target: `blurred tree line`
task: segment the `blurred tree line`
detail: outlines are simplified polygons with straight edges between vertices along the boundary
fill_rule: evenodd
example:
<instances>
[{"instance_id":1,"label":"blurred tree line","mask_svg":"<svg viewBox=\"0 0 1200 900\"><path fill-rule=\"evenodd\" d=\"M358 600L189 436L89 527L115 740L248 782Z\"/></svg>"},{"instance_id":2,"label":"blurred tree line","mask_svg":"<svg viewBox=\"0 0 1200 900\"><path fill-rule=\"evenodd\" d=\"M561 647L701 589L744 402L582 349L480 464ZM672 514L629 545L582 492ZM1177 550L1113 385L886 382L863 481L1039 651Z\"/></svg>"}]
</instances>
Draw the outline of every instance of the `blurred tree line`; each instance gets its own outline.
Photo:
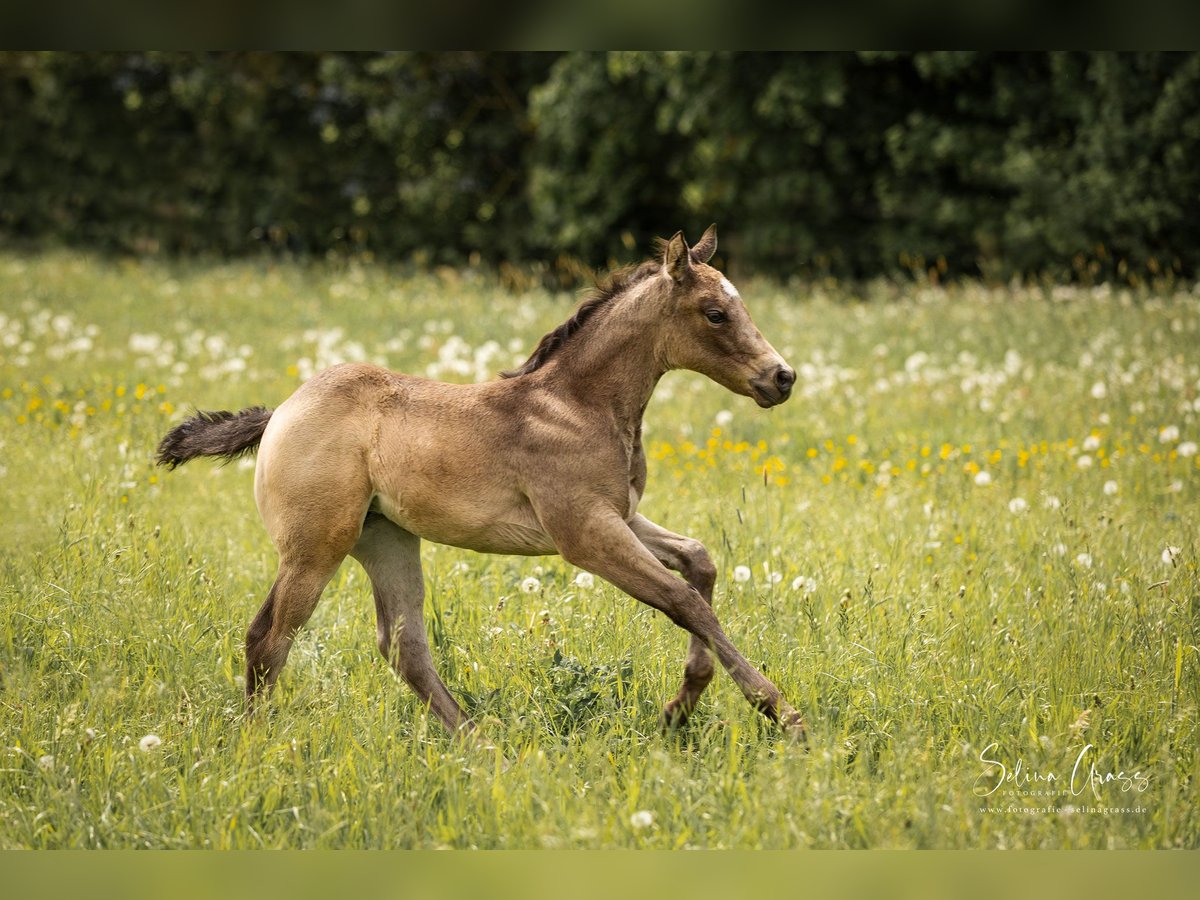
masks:
<instances>
[{"instance_id":1,"label":"blurred tree line","mask_svg":"<svg viewBox=\"0 0 1200 900\"><path fill-rule=\"evenodd\" d=\"M1177 53L906 52L892 53L629 52L187 53L4 53L0 62L0 236L14 246L56 242L134 253L244 254L264 247L289 253L364 255L430 264L541 262L550 276L640 255L652 236L684 227L693 240L710 221L721 223L723 259L741 271L859 277L905 270L931 274L1133 279L1157 275L1198 276L1200 255L1200 55Z\"/></svg>"}]
</instances>

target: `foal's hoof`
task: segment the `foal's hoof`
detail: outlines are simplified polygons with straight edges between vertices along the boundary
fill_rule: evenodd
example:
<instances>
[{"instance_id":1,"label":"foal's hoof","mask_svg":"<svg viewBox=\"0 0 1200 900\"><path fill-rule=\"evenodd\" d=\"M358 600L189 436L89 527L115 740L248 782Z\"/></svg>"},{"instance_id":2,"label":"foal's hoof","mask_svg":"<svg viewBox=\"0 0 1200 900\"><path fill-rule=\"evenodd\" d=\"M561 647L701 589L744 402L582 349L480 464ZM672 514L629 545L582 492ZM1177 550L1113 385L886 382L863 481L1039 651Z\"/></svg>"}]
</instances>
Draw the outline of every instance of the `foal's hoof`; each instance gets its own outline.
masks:
<instances>
[{"instance_id":1,"label":"foal's hoof","mask_svg":"<svg viewBox=\"0 0 1200 900\"><path fill-rule=\"evenodd\" d=\"M802 716L797 712L793 712L780 719L780 724L784 732L794 744L803 747L808 747L807 731Z\"/></svg>"},{"instance_id":2,"label":"foal's hoof","mask_svg":"<svg viewBox=\"0 0 1200 900\"><path fill-rule=\"evenodd\" d=\"M666 704L661 711L659 719L661 728L666 731L670 731L682 728L687 724L690 716L690 711L680 700L676 699Z\"/></svg>"}]
</instances>

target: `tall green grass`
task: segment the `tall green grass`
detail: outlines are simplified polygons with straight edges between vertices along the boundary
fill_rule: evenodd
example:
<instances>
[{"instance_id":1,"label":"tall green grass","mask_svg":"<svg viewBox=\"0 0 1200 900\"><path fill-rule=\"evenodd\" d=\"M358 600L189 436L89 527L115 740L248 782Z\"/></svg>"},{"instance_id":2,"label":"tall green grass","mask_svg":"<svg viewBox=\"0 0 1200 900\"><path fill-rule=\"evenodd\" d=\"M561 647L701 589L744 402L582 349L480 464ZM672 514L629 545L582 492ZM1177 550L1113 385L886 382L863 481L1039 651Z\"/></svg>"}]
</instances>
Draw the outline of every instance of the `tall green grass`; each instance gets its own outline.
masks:
<instances>
[{"instance_id":1,"label":"tall green grass","mask_svg":"<svg viewBox=\"0 0 1200 900\"><path fill-rule=\"evenodd\" d=\"M858 289L741 284L759 326L801 373L794 400L768 413L689 372L667 375L646 416L651 478L642 512L709 545L721 573L715 604L729 634L808 717L810 747L796 748L753 712L721 673L686 730L662 734L656 714L679 684L686 639L662 617L601 582L586 589L561 559L489 557L426 544L427 620L440 673L497 745L496 753L470 749L443 734L377 654L368 581L354 562L344 564L297 643L267 716L243 718L241 635L272 579L275 558L252 503L252 465L194 465L168 475L151 464L157 438L189 409L279 404L312 370L359 357L450 380L474 380L509 366L570 311L570 296L505 293L480 274L314 266L137 264L58 254L0 260L0 847L1196 847L1198 839L1197 501L1200 497L1200 301L1195 293L871 285ZM1086 787L1090 765L1139 778ZM1021 775L985 798L1000 771L982 755ZM1074 788L1071 768L1089 744Z\"/></svg>"}]
</instances>

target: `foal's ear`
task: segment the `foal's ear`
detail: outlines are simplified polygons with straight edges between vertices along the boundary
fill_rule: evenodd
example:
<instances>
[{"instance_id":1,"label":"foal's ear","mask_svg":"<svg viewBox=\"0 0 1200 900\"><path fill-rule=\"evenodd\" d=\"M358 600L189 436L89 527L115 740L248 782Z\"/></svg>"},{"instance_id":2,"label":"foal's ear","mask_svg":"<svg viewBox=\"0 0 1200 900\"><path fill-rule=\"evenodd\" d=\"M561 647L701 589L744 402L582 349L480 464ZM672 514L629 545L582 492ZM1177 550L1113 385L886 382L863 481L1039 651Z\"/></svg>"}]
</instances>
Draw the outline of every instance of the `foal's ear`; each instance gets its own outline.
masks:
<instances>
[{"instance_id":1,"label":"foal's ear","mask_svg":"<svg viewBox=\"0 0 1200 900\"><path fill-rule=\"evenodd\" d=\"M717 250L717 238L716 227L715 223L708 227L701 238L691 249L691 254L693 259L701 263L706 263L710 261Z\"/></svg>"},{"instance_id":2,"label":"foal's ear","mask_svg":"<svg viewBox=\"0 0 1200 900\"><path fill-rule=\"evenodd\" d=\"M678 282L683 280L690 267L689 250L681 230L668 241L665 249L663 263L665 269L672 279Z\"/></svg>"}]
</instances>

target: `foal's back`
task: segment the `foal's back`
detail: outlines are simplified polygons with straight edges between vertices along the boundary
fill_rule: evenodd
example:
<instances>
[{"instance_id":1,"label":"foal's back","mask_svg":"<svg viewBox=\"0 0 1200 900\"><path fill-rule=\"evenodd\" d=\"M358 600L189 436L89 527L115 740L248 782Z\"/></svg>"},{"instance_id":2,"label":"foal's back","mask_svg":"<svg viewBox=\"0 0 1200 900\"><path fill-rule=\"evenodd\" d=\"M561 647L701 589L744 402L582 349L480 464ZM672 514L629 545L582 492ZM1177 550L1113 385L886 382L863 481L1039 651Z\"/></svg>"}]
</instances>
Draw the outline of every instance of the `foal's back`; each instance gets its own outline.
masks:
<instances>
[{"instance_id":1,"label":"foal's back","mask_svg":"<svg viewBox=\"0 0 1200 900\"><path fill-rule=\"evenodd\" d=\"M374 510L409 532L433 541L488 552L538 554L555 552L521 488L528 479L539 475L531 466L532 445L580 432L522 379L464 385L432 381L365 364L346 364L324 371L305 384L273 413L260 446L255 486L256 501L272 539L280 550L311 542L314 534L330 530L329 541L338 547L356 535L368 511Z\"/></svg>"}]
</instances>

